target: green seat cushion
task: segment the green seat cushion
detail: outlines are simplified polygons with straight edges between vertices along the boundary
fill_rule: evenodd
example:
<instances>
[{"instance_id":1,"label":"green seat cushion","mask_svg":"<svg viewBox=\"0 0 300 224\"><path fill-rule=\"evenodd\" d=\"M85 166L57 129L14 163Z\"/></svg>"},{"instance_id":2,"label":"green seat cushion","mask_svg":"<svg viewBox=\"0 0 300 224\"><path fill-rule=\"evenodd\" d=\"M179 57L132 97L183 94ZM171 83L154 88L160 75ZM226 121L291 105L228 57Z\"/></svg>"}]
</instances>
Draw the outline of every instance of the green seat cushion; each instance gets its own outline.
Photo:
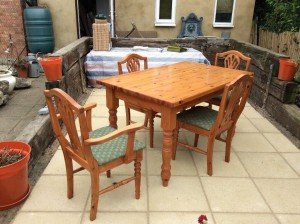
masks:
<instances>
[{"instance_id":1,"label":"green seat cushion","mask_svg":"<svg viewBox=\"0 0 300 224\"><path fill-rule=\"evenodd\" d=\"M212 126L215 122L217 117L218 111L216 111L207 107L195 107L188 110L186 110L182 112L177 115L177 119L181 122L189 124L194 126L199 127L206 130L210 130Z\"/></svg>"},{"instance_id":2,"label":"green seat cushion","mask_svg":"<svg viewBox=\"0 0 300 224\"><path fill-rule=\"evenodd\" d=\"M102 144L92 146L91 148L93 156L97 161L99 165L102 165L119 158L125 156L125 151L126 153L128 135L126 134L125 134ZM90 138L98 138L106 135L116 130L110 126L106 126L95 130L90 132L89 135ZM134 151L137 151L142 149L145 148L145 144L137 140L134 140Z\"/></svg>"}]
</instances>

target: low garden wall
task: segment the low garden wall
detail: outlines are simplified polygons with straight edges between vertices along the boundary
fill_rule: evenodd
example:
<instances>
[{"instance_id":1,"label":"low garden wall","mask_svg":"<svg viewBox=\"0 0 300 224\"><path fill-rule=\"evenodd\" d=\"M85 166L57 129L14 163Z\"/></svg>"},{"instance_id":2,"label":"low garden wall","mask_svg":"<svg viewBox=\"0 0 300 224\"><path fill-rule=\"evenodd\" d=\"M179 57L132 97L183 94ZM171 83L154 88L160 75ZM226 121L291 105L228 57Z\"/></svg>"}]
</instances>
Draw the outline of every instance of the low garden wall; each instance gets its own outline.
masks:
<instances>
[{"instance_id":1,"label":"low garden wall","mask_svg":"<svg viewBox=\"0 0 300 224\"><path fill-rule=\"evenodd\" d=\"M86 55L90 50L90 38L86 37L87 38L82 38L59 50L54 53L53 56L61 56L63 63L63 77L61 81L57 82L46 82L46 88L59 87L69 94L75 99L78 100L82 94L86 92L86 80L84 72L84 62ZM24 141L29 143L32 147L31 156L29 164L30 170L34 166L34 162L44 153L46 148L52 143L54 139L54 135L49 115L43 116L38 115L35 120L31 121L26 127L16 138L16 140Z\"/></svg>"}]
</instances>

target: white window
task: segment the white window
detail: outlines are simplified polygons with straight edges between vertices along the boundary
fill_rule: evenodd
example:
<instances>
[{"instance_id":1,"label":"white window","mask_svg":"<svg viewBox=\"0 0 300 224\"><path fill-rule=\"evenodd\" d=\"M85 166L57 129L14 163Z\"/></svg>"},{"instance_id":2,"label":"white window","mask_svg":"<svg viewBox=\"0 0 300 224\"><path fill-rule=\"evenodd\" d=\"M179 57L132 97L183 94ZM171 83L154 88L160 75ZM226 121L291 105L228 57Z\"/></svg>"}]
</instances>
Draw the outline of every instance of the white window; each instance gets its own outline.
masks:
<instances>
[{"instance_id":1,"label":"white window","mask_svg":"<svg viewBox=\"0 0 300 224\"><path fill-rule=\"evenodd\" d=\"M156 0L155 11L155 26L176 26L175 21L176 2L176 0Z\"/></svg>"},{"instance_id":2,"label":"white window","mask_svg":"<svg viewBox=\"0 0 300 224\"><path fill-rule=\"evenodd\" d=\"M231 27L235 26L233 25L235 6L236 0L215 0L215 8L213 26L216 27Z\"/></svg>"}]
</instances>

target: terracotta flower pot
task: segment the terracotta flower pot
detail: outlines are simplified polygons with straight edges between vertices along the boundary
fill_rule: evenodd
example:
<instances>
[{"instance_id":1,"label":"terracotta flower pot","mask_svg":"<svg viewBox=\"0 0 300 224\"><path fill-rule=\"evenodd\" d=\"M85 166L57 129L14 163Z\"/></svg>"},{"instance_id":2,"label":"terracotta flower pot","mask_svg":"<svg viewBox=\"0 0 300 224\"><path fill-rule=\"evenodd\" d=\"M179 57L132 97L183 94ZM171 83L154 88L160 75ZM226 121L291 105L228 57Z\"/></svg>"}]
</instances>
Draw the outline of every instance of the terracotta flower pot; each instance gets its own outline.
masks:
<instances>
[{"instance_id":1,"label":"terracotta flower pot","mask_svg":"<svg viewBox=\"0 0 300 224\"><path fill-rule=\"evenodd\" d=\"M16 141L2 141L0 144L0 150L7 148L14 150L21 153L24 157L16 162L5 166L0 166L0 211L8 209L13 207L19 204L27 198L30 192L30 188L28 182L28 163L30 156L31 147L27 143Z\"/></svg>"},{"instance_id":2,"label":"terracotta flower pot","mask_svg":"<svg viewBox=\"0 0 300 224\"><path fill-rule=\"evenodd\" d=\"M18 77L23 78L27 78L28 76L28 67L22 68L24 67L18 67L16 66L15 68L18 74Z\"/></svg>"},{"instance_id":3,"label":"terracotta flower pot","mask_svg":"<svg viewBox=\"0 0 300 224\"><path fill-rule=\"evenodd\" d=\"M60 57L50 57L46 58L43 58L39 60L39 62L43 68L45 75L48 81L56 81L61 79L62 77L62 58Z\"/></svg>"},{"instance_id":4,"label":"terracotta flower pot","mask_svg":"<svg viewBox=\"0 0 300 224\"><path fill-rule=\"evenodd\" d=\"M282 58L283 59L279 59L279 68L278 79L280 80L289 81L293 80L294 76L298 69L298 65L297 63L290 59Z\"/></svg>"}]
</instances>

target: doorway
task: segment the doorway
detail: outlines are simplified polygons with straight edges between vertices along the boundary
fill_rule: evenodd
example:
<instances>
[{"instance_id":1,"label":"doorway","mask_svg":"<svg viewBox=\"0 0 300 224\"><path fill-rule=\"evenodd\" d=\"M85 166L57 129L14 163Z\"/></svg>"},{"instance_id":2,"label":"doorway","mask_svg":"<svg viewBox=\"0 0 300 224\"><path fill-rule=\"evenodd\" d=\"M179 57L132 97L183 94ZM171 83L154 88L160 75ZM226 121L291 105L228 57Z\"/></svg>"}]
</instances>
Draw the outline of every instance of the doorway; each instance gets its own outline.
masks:
<instances>
[{"instance_id":1,"label":"doorway","mask_svg":"<svg viewBox=\"0 0 300 224\"><path fill-rule=\"evenodd\" d=\"M111 25L111 36L114 37L114 0L76 0L77 16L77 22L78 38L85 36L91 36L93 35L92 26L95 20L95 15L100 14L102 14L106 16L107 20Z\"/></svg>"}]
</instances>

